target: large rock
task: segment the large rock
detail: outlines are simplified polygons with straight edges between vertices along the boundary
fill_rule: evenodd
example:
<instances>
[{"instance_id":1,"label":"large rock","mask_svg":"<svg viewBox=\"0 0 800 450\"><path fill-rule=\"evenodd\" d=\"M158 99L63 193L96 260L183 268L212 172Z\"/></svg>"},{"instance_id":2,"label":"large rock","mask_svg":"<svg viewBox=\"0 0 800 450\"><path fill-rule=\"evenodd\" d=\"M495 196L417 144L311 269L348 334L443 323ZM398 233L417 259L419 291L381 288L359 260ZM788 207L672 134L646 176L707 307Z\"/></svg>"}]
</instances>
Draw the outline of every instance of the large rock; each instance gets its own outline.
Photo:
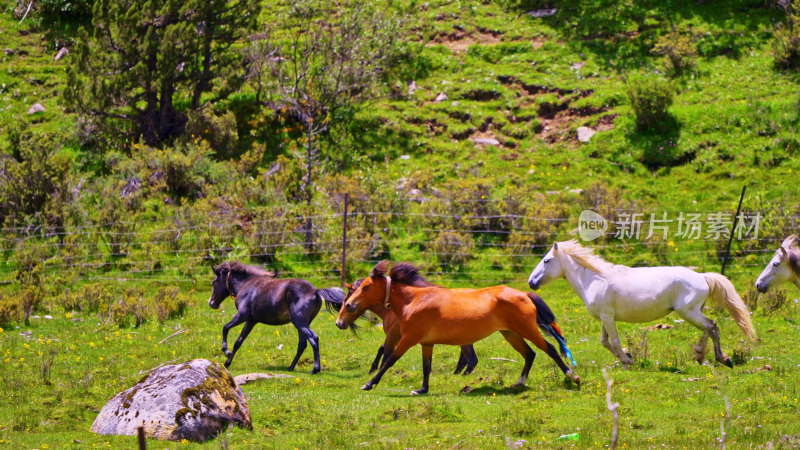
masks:
<instances>
[{"instance_id":1,"label":"large rock","mask_svg":"<svg viewBox=\"0 0 800 450\"><path fill-rule=\"evenodd\" d=\"M114 396L102 409L90 429L99 434L135 435L138 427L143 427L147 438L178 441L182 439L203 442L219 434L231 424L251 428L250 410L245 396L230 374L221 364L203 359L197 359L183 363L159 367L147 374L133 387Z\"/></svg>"},{"instance_id":2,"label":"large rock","mask_svg":"<svg viewBox=\"0 0 800 450\"><path fill-rule=\"evenodd\" d=\"M577 138L580 142L587 143L596 132L592 129L588 127L582 126L577 129Z\"/></svg>"}]
</instances>

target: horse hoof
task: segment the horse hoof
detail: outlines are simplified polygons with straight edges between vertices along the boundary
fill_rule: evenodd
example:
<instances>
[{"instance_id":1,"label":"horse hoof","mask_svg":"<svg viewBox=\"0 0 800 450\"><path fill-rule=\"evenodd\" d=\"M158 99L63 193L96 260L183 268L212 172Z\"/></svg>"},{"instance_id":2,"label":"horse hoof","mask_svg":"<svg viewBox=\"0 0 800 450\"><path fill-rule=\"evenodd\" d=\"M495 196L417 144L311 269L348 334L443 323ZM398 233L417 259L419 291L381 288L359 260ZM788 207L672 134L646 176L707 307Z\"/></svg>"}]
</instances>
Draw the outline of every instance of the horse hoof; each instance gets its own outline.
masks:
<instances>
[{"instance_id":1,"label":"horse hoof","mask_svg":"<svg viewBox=\"0 0 800 450\"><path fill-rule=\"evenodd\" d=\"M370 384L368 383L361 387L361 390L367 391L372 389L373 386Z\"/></svg>"},{"instance_id":2,"label":"horse hoof","mask_svg":"<svg viewBox=\"0 0 800 450\"><path fill-rule=\"evenodd\" d=\"M229 368L231 364L231 362L233 361L229 360L224 363L225 368Z\"/></svg>"},{"instance_id":3,"label":"horse hoof","mask_svg":"<svg viewBox=\"0 0 800 450\"><path fill-rule=\"evenodd\" d=\"M415 390L411 392L411 395L418 395L427 394L428 390L426 389L418 389L420 390Z\"/></svg>"},{"instance_id":4,"label":"horse hoof","mask_svg":"<svg viewBox=\"0 0 800 450\"><path fill-rule=\"evenodd\" d=\"M309 373L313 374L311 375L319 373L322 370L318 367L314 367L316 368L313 368L311 372Z\"/></svg>"},{"instance_id":5,"label":"horse hoof","mask_svg":"<svg viewBox=\"0 0 800 450\"><path fill-rule=\"evenodd\" d=\"M290 372L294 371L295 366L293 364L291 367L290 365L287 369L287 371L291 371Z\"/></svg>"},{"instance_id":6,"label":"horse hoof","mask_svg":"<svg viewBox=\"0 0 800 450\"><path fill-rule=\"evenodd\" d=\"M469 368L467 368L463 373L462 375L464 376L468 375L472 373L473 369Z\"/></svg>"},{"instance_id":7,"label":"horse hoof","mask_svg":"<svg viewBox=\"0 0 800 450\"><path fill-rule=\"evenodd\" d=\"M731 359L730 357L726 357L722 362L724 365L730 368L733 368L733 364Z\"/></svg>"}]
</instances>

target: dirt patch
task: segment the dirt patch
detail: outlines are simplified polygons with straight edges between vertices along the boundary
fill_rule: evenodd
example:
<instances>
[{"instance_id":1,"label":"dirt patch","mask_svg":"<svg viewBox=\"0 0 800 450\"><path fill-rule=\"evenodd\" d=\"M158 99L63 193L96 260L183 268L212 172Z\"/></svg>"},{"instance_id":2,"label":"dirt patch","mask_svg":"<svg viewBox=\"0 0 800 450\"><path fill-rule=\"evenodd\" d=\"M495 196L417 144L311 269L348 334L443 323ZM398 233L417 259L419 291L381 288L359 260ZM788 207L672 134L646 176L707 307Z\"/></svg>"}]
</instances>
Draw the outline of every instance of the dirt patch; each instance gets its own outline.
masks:
<instances>
[{"instance_id":1,"label":"dirt patch","mask_svg":"<svg viewBox=\"0 0 800 450\"><path fill-rule=\"evenodd\" d=\"M615 128L614 120L618 117L618 114L609 114L599 118L595 127L594 127L596 131L605 131L610 130Z\"/></svg>"},{"instance_id":2,"label":"dirt patch","mask_svg":"<svg viewBox=\"0 0 800 450\"><path fill-rule=\"evenodd\" d=\"M472 33L457 29L451 32L437 32L426 45L433 45L438 44L443 45L455 53L460 53L468 49L469 45L478 44L491 45L501 42L501 32L490 30L483 28L479 28L476 32Z\"/></svg>"}]
</instances>

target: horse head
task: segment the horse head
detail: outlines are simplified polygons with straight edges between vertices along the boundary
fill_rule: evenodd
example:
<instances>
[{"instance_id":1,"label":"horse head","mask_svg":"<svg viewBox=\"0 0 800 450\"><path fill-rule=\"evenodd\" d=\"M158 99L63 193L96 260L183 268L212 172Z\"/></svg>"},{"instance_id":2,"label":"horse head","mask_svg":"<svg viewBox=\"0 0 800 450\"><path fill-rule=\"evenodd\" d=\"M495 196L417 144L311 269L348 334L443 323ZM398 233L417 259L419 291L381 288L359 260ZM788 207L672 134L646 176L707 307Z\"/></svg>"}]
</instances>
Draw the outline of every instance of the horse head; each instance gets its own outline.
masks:
<instances>
[{"instance_id":1,"label":"horse head","mask_svg":"<svg viewBox=\"0 0 800 450\"><path fill-rule=\"evenodd\" d=\"M359 284L358 280L353 286L348 286L348 295L343 307L340 310L335 324L341 329L346 329L352 326L353 322L368 308L379 303L388 301L388 291L390 284L390 280L387 275L389 267L389 260L383 260L374 267L367 278L363 279Z\"/></svg>"},{"instance_id":2,"label":"horse head","mask_svg":"<svg viewBox=\"0 0 800 450\"><path fill-rule=\"evenodd\" d=\"M214 280L212 282L212 294L208 301L209 305L212 309L218 309L222 301L230 295L229 283L231 272L231 268L230 263L224 262L217 266L212 266L212 270L215 276Z\"/></svg>"},{"instance_id":3,"label":"horse head","mask_svg":"<svg viewBox=\"0 0 800 450\"><path fill-rule=\"evenodd\" d=\"M564 276L564 272L558 252L558 244L557 241L529 275L528 283L532 290L536 290L541 286L553 280Z\"/></svg>"},{"instance_id":4,"label":"horse head","mask_svg":"<svg viewBox=\"0 0 800 450\"><path fill-rule=\"evenodd\" d=\"M759 292L764 293L771 287L797 277L797 271L800 266L800 256L796 245L798 237L793 235L786 238L773 257L759 276L755 284L756 288Z\"/></svg>"}]
</instances>

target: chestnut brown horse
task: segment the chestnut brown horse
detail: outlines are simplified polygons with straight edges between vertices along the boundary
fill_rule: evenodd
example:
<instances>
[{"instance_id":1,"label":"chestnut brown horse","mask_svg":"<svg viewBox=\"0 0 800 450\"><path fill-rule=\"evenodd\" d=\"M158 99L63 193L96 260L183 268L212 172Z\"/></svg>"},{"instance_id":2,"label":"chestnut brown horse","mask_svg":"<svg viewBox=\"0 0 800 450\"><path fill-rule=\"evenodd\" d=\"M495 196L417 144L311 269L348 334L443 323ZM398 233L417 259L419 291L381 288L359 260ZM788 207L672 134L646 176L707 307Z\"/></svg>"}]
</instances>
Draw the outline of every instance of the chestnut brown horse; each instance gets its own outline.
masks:
<instances>
[{"instance_id":1,"label":"chestnut brown horse","mask_svg":"<svg viewBox=\"0 0 800 450\"><path fill-rule=\"evenodd\" d=\"M414 345L421 344L423 359L423 386L411 394L423 394L428 392L433 346L437 344L456 345L469 345L499 330L512 347L523 356L525 361L522 373L515 385L524 385L536 354L525 341L527 339L550 356L569 379L579 384L581 379L566 366L553 346L544 340L537 327L537 315L536 306L524 292L504 286L498 286L470 291L464 290L456 292L430 284L420 275L417 268L407 263L398 263L389 270L389 261L382 261L373 268L370 274L341 308L336 323L340 329L346 329L370 306L382 303L398 316L401 333L400 341L378 372L362 389L367 390L378 384L386 371Z\"/></svg>"},{"instance_id":2,"label":"chestnut brown horse","mask_svg":"<svg viewBox=\"0 0 800 450\"><path fill-rule=\"evenodd\" d=\"M383 344L379 348L376 356L369 371L370 374L374 372L380 367L382 359L384 363L388 356L395 348L401 337L400 325L397 315L394 314L391 309L387 308L381 303L370 306L366 309L370 311L382 319L382 327L385 334L385 339ZM479 361L472 345L461 346L460 355L454 374L459 374L463 371L463 375L467 375L471 373ZM351 296L358 288L364 280L360 279L351 284L345 284L348 291L347 297Z\"/></svg>"},{"instance_id":3,"label":"chestnut brown horse","mask_svg":"<svg viewBox=\"0 0 800 450\"><path fill-rule=\"evenodd\" d=\"M381 303L370 306L366 309L380 317L383 323L382 327L386 337L383 344L379 347L378 351L369 371L370 374L376 371L381 365L381 359L384 363L388 356L394 349L401 337L399 318L388 308ZM566 343L566 339L563 335L555 319L555 315L543 299L533 292L528 292L528 296L534 303L537 309L537 324L542 332L556 339L559 344L562 356L569 358L575 367L576 363ZM471 373L478 363L478 358L472 345L463 345L460 350L460 356L453 374L459 374L463 371L463 376ZM348 292L346 299L350 297L361 284L364 279L358 279L352 285L346 284ZM454 292L473 291L475 289L450 289Z\"/></svg>"}]
</instances>

